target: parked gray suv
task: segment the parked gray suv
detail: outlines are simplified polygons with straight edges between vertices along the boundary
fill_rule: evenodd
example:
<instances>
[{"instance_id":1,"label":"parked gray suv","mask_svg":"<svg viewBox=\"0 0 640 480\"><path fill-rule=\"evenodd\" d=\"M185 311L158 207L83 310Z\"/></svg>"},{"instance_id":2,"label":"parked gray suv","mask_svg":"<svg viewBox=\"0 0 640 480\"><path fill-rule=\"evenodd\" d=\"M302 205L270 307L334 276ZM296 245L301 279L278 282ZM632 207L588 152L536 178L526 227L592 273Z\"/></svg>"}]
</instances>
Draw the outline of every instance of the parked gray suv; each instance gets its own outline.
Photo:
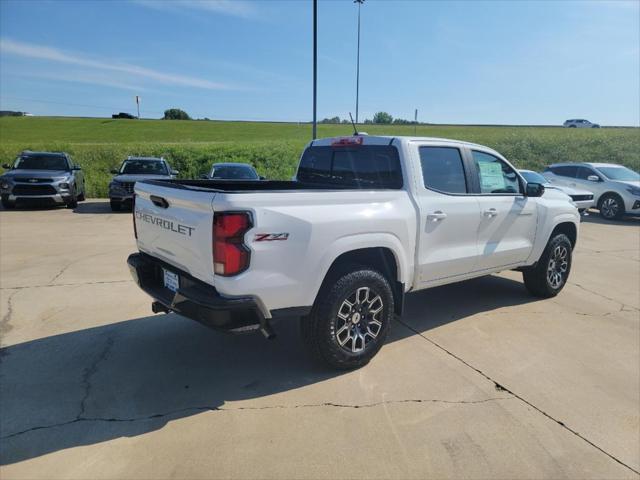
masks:
<instances>
[{"instance_id":1,"label":"parked gray suv","mask_svg":"<svg viewBox=\"0 0 640 480\"><path fill-rule=\"evenodd\" d=\"M81 167L74 163L69 155L63 152L43 152L23 151L17 158L13 165L4 164L3 168L9 170L0 176L0 194L2 206L7 209L14 208L17 203L48 205L65 205L69 208L76 208L78 201L85 200L85 180Z\"/></svg>"},{"instance_id":2,"label":"parked gray suv","mask_svg":"<svg viewBox=\"0 0 640 480\"><path fill-rule=\"evenodd\" d=\"M111 173L115 175L109 185L109 190L110 206L113 211L119 211L124 206L131 207L134 193L134 185L136 181L151 179L167 179L174 178L178 175L177 171L173 170L164 158L146 157L133 157L129 156L121 165L120 168L111 170Z\"/></svg>"}]
</instances>

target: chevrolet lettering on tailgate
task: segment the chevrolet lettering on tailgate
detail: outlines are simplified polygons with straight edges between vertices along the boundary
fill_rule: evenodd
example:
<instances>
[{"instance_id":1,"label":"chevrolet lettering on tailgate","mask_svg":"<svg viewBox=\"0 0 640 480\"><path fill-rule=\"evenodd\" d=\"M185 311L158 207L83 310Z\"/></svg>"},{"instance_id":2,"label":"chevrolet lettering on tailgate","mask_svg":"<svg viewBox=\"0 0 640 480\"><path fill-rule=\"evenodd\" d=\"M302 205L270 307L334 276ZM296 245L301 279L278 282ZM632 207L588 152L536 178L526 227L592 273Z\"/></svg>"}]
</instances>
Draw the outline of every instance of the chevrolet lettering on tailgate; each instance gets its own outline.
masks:
<instances>
[{"instance_id":1,"label":"chevrolet lettering on tailgate","mask_svg":"<svg viewBox=\"0 0 640 480\"><path fill-rule=\"evenodd\" d=\"M135 212L135 216L137 220L141 220L148 223L156 225L166 230L183 235L189 236L190 238L195 227L191 227L184 225L175 223L171 220L169 220L156 216L136 210Z\"/></svg>"}]
</instances>

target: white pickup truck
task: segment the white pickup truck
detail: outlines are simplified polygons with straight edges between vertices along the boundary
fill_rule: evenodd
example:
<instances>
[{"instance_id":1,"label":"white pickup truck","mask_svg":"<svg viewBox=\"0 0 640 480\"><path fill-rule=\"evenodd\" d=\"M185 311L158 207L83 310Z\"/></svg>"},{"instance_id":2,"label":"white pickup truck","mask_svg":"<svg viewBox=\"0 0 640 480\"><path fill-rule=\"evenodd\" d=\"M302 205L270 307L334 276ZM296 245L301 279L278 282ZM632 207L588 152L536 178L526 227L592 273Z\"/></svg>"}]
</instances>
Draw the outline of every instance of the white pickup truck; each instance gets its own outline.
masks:
<instances>
[{"instance_id":1,"label":"white pickup truck","mask_svg":"<svg viewBox=\"0 0 640 480\"><path fill-rule=\"evenodd\" d=\"M303 340L316 358L336 368L353 368L366 364L382 346L394 314L401 315L405 293L512 269L522 270L526 288L535 296L552 297L560 292L568 278L579 225L579 213L566 194L527 182L497 151L475 144L445 139L354 135L313 141L304 149L294 181L152 180L135 183L134 227L139 251L127 259L133 276L141 288L153 297L153 312L173 311L214 328L234 332L262 331L267 337L273 336L272 323L281 318L300 318Z\"/></svg>"}]
</instances>

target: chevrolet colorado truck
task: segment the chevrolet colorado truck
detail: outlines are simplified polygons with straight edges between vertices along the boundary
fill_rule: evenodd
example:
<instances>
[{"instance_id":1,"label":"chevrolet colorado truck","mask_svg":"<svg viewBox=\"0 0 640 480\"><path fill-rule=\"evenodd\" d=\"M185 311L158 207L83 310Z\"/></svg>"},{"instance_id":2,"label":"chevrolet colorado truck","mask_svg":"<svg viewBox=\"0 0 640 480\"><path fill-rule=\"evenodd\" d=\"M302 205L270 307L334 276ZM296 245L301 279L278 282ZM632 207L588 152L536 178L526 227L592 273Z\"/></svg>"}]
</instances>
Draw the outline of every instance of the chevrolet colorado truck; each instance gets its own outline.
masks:
<instances>
[{"instance_id":1,"label":"chevrolet colorado truck","mask_svg":"<svg viewBox=\"0 0 640 480\"><path fill-rule=\"evenodd\" d=\"M128 263L135 282L153 298L153 312L175 312L214 328L234 332L259 331L272 338L274 320L300 317L303 340L314 357L335 368L355 368L365 364L381 349L394 315L402 314L404 296L410 292L508 270L521 270L526 288L537 297L553 297L561 291L568 279L579 226L579 212L564 193L526 181L500 153L476 144L444 139L354 135L314 140L304 149L293 181L149 180L136 182L133 221L139 252L129 256Z\"/></svg>"}]
</instances>

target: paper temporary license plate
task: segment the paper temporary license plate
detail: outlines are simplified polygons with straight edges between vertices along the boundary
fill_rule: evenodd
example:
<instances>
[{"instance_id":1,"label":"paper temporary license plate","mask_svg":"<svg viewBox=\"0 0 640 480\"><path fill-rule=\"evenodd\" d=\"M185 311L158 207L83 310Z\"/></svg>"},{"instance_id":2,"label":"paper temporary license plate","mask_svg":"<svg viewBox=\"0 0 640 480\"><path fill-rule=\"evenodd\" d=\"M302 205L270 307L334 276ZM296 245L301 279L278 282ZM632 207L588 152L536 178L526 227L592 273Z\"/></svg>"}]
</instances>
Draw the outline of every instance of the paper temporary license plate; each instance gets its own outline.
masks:
<instances>
[{"instance_id":1,"label":"paper temporary license plate","mask_svg":"<svg viewBox=\"0 0 640 480\"><path fill-rule=\"evenodd\" d=\"M164 279L164 286L174 292L177 292L179 288L179 276L173 272L163 269Z\"/></svg>"}]
</instances>

